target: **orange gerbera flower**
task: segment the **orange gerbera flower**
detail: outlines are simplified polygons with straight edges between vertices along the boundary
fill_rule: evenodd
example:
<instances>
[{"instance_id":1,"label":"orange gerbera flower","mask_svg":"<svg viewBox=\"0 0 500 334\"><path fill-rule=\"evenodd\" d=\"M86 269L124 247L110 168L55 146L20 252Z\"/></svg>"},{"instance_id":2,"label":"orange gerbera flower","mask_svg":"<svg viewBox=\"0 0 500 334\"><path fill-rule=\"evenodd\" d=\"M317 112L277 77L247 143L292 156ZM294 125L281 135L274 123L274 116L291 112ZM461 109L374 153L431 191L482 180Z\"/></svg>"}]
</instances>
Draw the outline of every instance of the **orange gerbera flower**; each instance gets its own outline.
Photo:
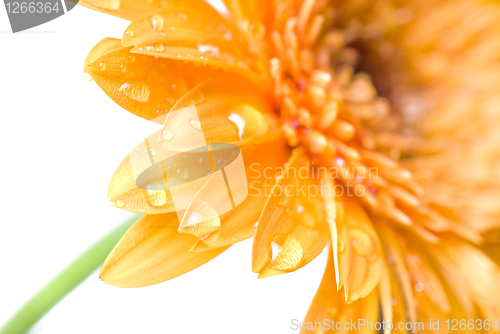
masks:
<instances>
[{"instance_id":1,"label":"orange gerbera flower","mask_svg":"<svg viewBox=\"0 0 500 334\"><path fill-rule=\"evenodd\" d=\"M187 149L197 146L189 130L184 126L167 127L165 120L168 114L194 105L200 120L190 124L203 131L207 144L232 143L241 148L250 189L248 197L234 209L199 226L177 218L172 187L165 186L165 169L174 169L182 175L181 161L167 166L143 189L137 185L131 154L122 161L111 180L108 196L116 207L146 215L131 227L109 256L102 269L101 278L108 284L124 287L148 286L177 277L211 260L235 243L253 237L252 269L261 278L297 270L313 260L329 244L330 257L322 282L305 319L306 323L331 319L359 319L414 322L432 319L498 319L500 304L498 239L486 232L499 227L500 103L500 5L477 0L440 1L364 0L354 1L328 0L225 0L218 10L203 0L83 0L79 4L132 21L121 39L105 38L92 49L85 62L85 70L117 104L140 117L165 124L155 136L161 142L175 141ZM194 200L184 197L186 209L192 208ZM151 140L144 146L152 150Z\"/></svg>"}]
</instances>

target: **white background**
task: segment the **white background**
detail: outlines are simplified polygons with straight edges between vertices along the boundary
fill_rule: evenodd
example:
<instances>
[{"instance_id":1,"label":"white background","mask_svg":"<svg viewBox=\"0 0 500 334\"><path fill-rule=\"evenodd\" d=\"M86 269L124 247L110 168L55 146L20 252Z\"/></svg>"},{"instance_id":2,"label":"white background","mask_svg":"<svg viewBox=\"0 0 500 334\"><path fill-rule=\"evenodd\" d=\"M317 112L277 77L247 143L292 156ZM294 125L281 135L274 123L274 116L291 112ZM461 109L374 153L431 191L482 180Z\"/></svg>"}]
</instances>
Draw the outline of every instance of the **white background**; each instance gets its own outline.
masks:
<instances>
[{"instance_id":1,"label":"white background","mask_svg":"<svg viewBox=\"0 0 500 334\"><path fill-rule=\"evenodd\" d=\"M92 47L103 37L120 37L127 26L126 21L95 12L79 6L60 18L25 32L12 35L4 6L0 4L0 207L2 212L0 227L0 327L31 296L91 244L127 218L127 213L111 206L106 198L107 184L117 165L134 146L153 131L155 126L127 112L117 105L82 71L84 59ZM251 258L251 239L234 246L213 261L179 278L151 287L135 289L123 289L105 285L95 273L51 311L34 328L31 333L92 333L96 334L123 333L215 333L220 334L265 333L298 333L290 328L291 319L303 319L321 279L326 259L325 253L297 272L259 280L250 272Z\"/></svg>"}]
</instances>

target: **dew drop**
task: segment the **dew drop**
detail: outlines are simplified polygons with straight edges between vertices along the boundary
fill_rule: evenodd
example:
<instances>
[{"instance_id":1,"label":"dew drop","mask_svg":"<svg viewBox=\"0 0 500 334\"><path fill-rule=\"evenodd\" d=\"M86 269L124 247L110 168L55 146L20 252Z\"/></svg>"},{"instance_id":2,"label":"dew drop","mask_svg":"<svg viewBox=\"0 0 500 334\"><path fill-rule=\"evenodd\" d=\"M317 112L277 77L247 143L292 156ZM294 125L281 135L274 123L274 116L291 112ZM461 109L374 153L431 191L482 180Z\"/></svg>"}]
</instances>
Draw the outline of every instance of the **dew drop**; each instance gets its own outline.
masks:
<instances>
[{"instance_id":1,"label":"dew drop","mask_svg":"<svg viewBox=\"0 0 500 334\"><path fill-rule=\"evenodd\" d=\"M190 122L191 126L196 129L198 130L201 129L201 125L199 121L194 119L193 118Z\"/></svg>"},{"instance_id":2,"label":"dew drop","mask_svg":"<svg viewBox=\"0 0 500 334\"><path fill-rule=\"evenodd\" d=\"M124 201L120 199L117 199L115 205L116 207L121 208L124 206Z\"/></svg>"},{"instance_id":3,"label":"dew drop","mask_svg":"<svg viewBox=\"0 0 500 334\"><path fill-rule=\"evenodd\" d=\"M236 241L238 239L236 237L232 237L231 239L232 241Z\"/></svg>"},{"instance_id":4,"label":"dew drop","mask_svg":"<svg viewBox=\"0 0 500 334\"><path fill-rule=\"evenodd\" d=\"M146 46L145 48L147 51L160 52L164 51L164 45L161 43L157 42L157 43L152 44L154 45Z\"/></svg>"},{"instance_id":5,"label":"dew drop","mask_svg":"<svg viewBox=\"0 0 500 334\"><path fill-rule=\"evenodd\" d=\"M99 63L99 67L100 71L105 71L106 69L106 64L104 63Z\"/></svg>"},{"instance_id":6,"label":"dew drop","mask_svg":"<svg viewBox=\"0 0 500 334\"><path fill-rule=\"evenodd\" d=\"M172 139L173 137L173 133L169 130L163 130L161 137L163 140L168 141Z\"/></svg>"},{"instance_id":7,"label":"dew drop","mask_svg":"<svg viewBox=\"0 0 500 334\"><path fill-rule=\"evenodd\" d=\"M391 300L391 304L392 306L396 306L397 304L397 299L396 298L392 298Z\"/></svg>"},{"instance_id":8,"label":"dew drop","mask_svg":"<svg viewBox=\"0 0 500 334\"><path fill-rule=\"evenodd\" d=\"M121 71L121 72L125 73L126 71L127 70L125 65L120 65Z\"/></svg>"},{"instance_id":9,"label":"dew drop","mask_svg":"<svg viewBox=\"0 0 500 334\"><path fill-rule=\"evenodd\" d=\"M132 37L136 36L135 35L135 33L131 30L126 30L125 33L125 35Z\"/></svg>"},{"instance_id":10,"label":"dew drop","mask_svg":"<svg viewBox=\"0 0 500 334\"><path fill-rule=\"evenodd\" d=\"M156 153L156 151L152 148L151 147L148 151L151 156L154 156Z\"/></svg>"},{"instance_id":11,"label":"dew drop","mask_svg":"<svg viewBox=\"0 0 500 334\"><path fill-rule=\"evenodd\" d=\"M145 209L142 208L137 211L140 213L145 213Z\"/></svg>"},{"instance_id":12,"label":"dew drop","mask_svg":"<svg viewBox=\"0 0 500 334\"><path fill-rule=\"evenodd\" d=\"M149 98L150 94L150 90L148 86L143 82L141 82L141 83L133 85L129 83L125 83L120 87L119 91L123 91L124 94L128 97L136 101L141 102L147 102Z\"/></svg>"},{"instance_id":13,"label":"dew drop","mask_svg":"<svg viewBox=\"0 0 500 334\"><path fill-rule=\"evenodd\" d=\"M271 246L272 254L271 258L270 263L273 264L275 263L278 256L281 252L283 248L278 244L274 242L271 242Z\"/></svg>"},{"instance_id":14,"label":"dew drop","mask_svg":"<svg viewBox=\"0 0 500 334\"><path fill-rule=\"evenodd\" d=\"M166 194L166 192L164 186L158 182L152 182L146 186L146 190L145 192L146 198L148 202L151 206L158 207L159 207L165 204L167 199Z\"/></svg>"},{"instance_id":15,"label":"dew drop","mask_svg":"<svg viewBox=\"0 0 500 334\"><path fill-rule=\"evenodd\" d=\"M162 16L156 13L149 16L149 21L154 31L161 31L163 30L164 22Z\"/></svg>"},{"instance_id":16,"label":"dew drop","mask_svg":"<svg viewBox=\"0 0 500 334\"><path fill-rule=\"evenodd\" d=\"M122 91L132 86L133 85L129 83L125 83L121 85L119 89L119 91Z\"/></svg>"},{"instance_id":17,"label":"dew drop","mask_svg":"<svg viewBox=\"0 0 500 334\"><path fill-rule=\"evenodd\" d=\"M424 284L420 282L418 283L416 283L414 288L415 288L416 291L419 292L423 290L424 288Z\"/></svg>"},{"instance_id":18,"label":"dew drop","mask_svg":"<svg viewBox=\"0 0 500 334\"><path fill-rule=\"evenodd\" d=\"M289 235L281 233L271 234L268 238L268 243L269 259L271 268L277 270L288 270L293 268L299 264L302 259L303 255L303 250L300 244L296 239Z\"/></svg>"},{"instance_id":19,"label":"dew drop","mask_svg":"<svg viewBox=\"0 0 500 334\"><path fill-rule=\"evenodd\" d=\"M229 121L230 121L235 125L238 132L238 137L240 141L243 140L244 131L245 129L245 125L246 121L245 120L242 116L238 114L233 112L228 117Z\"/></svg>"},{"instance_id":20,"label":"dew drop","mask_svg":"<svg viewBox=\"0 0 500 334\"><path fill-rule=\"evenodd\" d=\"M360 256L367 258L368 260L372 259L377 256L377 248L371 236L367 233L361 229L357 228L353 228L348 230L349 239L353 248L354 253Z\"/></svg>"},{"instance_id":21,"label":"dew drop","mask_svg":"<svg viewBox=\"0 0 500 334\"><path fill-rule=\"evenodd\" d=\"M136 59L135 55L129 55L129 58L131 62L135 62L136 60Z\"/></svg>"},{"instance_id":22,"label":"dew drop","mask_svg":"<svg viewBox=\"0 0 500 334\"><path fill-rule=\"evenodd\" d=\"M256 228L257 230L258 225L258 222L255 222L253 226L255 230Z\"/></svg>"},{"instance_id":23,"label":"dew drop","mask_svg":"<svg viewBox=\"0 0 500 334\"><path fill-rule=\"evenodd\" d=\"M199 44L198 46L198 50L203 53L207 54L210 56L215 58L216 57L220 56L220 50L217 46L210 44Z\"/></svg>"}]
</instances>

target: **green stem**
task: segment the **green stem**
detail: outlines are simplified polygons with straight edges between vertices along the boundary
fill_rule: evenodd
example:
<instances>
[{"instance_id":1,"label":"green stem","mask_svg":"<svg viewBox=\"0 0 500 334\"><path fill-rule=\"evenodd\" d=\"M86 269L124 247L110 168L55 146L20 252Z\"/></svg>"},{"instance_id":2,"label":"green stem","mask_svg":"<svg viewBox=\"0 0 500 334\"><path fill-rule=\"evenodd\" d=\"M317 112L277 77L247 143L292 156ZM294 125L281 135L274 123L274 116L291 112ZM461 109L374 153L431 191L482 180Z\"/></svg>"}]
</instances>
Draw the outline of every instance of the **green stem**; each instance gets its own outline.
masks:
<instances>
[{"instance_id":1,"label":"green stem","mask_svg":"<svg viewBox=\"0 0 500 334\"><path fill-rule=\"evenodd\" d=\"M99 241L79 257L50 282L20 309L18 313L0 330L0 334L20 334L24 333L55 305L97 269L102 264L109 253L126 231L140 216L134 216Z\"/></svg>"}]
</instances>

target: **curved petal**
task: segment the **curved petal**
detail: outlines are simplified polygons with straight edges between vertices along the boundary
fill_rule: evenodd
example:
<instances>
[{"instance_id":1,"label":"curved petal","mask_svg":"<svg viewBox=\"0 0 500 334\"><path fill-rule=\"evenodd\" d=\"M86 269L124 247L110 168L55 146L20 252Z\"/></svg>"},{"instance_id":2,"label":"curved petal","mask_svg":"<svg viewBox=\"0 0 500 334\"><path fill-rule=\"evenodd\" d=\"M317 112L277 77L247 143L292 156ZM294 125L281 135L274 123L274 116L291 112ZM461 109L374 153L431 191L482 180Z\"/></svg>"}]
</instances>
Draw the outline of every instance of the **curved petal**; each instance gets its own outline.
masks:
<instances>
[{"instance_id":1,"label":"curved petal","mask_svg":"<svg viewBox=\"0 0 500 334\"><path fill-rule=\"evenodd\" d=\"M81 0L77 3L83 6L106 14L132 21L149 12L156 9L163 8L169 3L165 0ZM196 0L185 1L196 4L198 4Z\"/></svg>"},{"instance_id":2,"label":"curved petal","mask_svg":"<svg viewBox=\"0 0 500 334\"><path fill-rule=\"evenodd\" d=\"M126 47L132 47L132 52L156 57L171 58L224 69L255 80L260 80L258 75L260 71L255 58L249 51L245 39L240 35L238 30L231 22L226 20L207 3L201 1L196 7L182 0L170 0L166 8L160 9L141 17L130 24L122 38L122 45Z\"/></svg>"},{"instance_id":3,"label":"curved petal","mask_svg":"<svg viewBox=\"0 0 500 334\"><path fill-rule=\"evenodd\" d=\"M497 284L500 280L500 268L485 254L479 249L461 240L450 237L443 242L444 250L436 250L435 254L439 254L440 258L447 257L452 265L449 269L453 270L456 278L464 282L470 295L473 299L486 318L491 319L498 319L500 316L500 305L498 301L500 297L500 289Z\"/></svg>"},{"instance_id":4,"label":"curved petal","mask_svg":"<svg viewBox=\"0 0 500 334\"><path fill-rule=\"evenodd\" d=\"M199 86L186 95L174 106L166 117L163 129L152 134L131 151L114 173L108 189L108 196L116 206L132 212L147 213L163 213L186 209L197 192L207 180L212 168L208 151L200 152L199 150L216 143L231 143L239 146L264 142L278 135L278 129L268 100L257 91L255 87L239 78L231 77L222 77ZM182 179L186 171L191 171L188 178L197 182L179 182L172 180L171 175ZM197 152L193 157L177 154L179 152ZM172 197L173 184L178 184ZM174 207L174 198L178 207Z\"/></svg>"},{"instance_id":5,"label":"curved petal","mask_svg":"<svg viewBox=\"0 0 500 334\"><path fill-rule=\"evenodd\" d=\"M277 127L277 120L272 111L272 102L270 98L262 93L255 85L237 76L225 75L199 85L183 97L176 103L167 117L163 129L172 133L172 138L168 140L169 147L178 151L184 151L194 149L200 146L199 144L201 134L207 144L216 143L231 143L241 146L254 139L266 140L265 134L276 135ZM196 122L192 120L197 117Z\"/></svg>"},{"instance_id":6,"label":"curved petal","mask_svg":"<svg viewBox=\"0 0 500 334\"><path fill-rule=\"evenodd\" d=\"M182 235L177 232L178 223L174 213L162 215L146 215L134 224L126 233L108 256L101 270L100 277L107 284L122 287L139 287L152 285L166 281L188 272L204 264L222 253L227 247L220 248L200 253L188 253L198 239L190 235Z\"/></svg>"},{"instance_id":7,"label":"curved petal","mask_svg":"<svg viewBox=\"0 0 500 334\"><path fill-rule=\"evenodd\" d=\"M194 64L165 58L156 58L147 56L137 55L130 52L131 47L122 47L119 39L105 38L96 45L90 52L85 61L84 71L90 74L93 79L113 101L132 113L148 120L153 120L167 113L180 98L200 83L220 75L223 71L207 66L195 66Z\"/></svg>"},{"instance_id":8,"label":"curved petal","mask_svg":"<svg viewBox=\"0 0 500 334\"><path fill-rule=\"evenodd\" d=\"M378 283L380 278L382 258L381 257L381 246L376 233L369 218L359 203L357 198L346 196L342 196L337 199L337 231L339 240L338 259L338 271L339 275L338 288L345 287L346 299L349 303L366 296L375 288Z\"/></svg>"},{"instance_id":9,"label":"curved petal","mask_svg":"<svg viewBox=\"0 0 500 334\"><path fill-rule=\"evenodd\" d=\"M316 181L303 174L310 171L310 165L308 160L301 149L295 149L277 184L271 190L264 208L259 220L253 244L252 259L252 271L258 273L261 278L293 271L302 267L311 261L323 250L329 239L328 227L326 223L323 203L320 195L321 187Z\"/></svg>"},{"instance_id":10,"label":"curved petal","mask_svg":"<svg viewBox=\"0 0 500 334\"><path fill-rule=\"evenodd\" d=\"M247 182L249 189L248 196L241 204L231 211L221 217L221 228L209 234L201 240L197 244L191 251L203 251L210 248L215 248L233 244L251 237L255 234L255 225L259 218L267 198L264 191L275 185L275 175L268 169L275 171L283 167L288 160L290 155L289 149L285 141L281 138L258 145L247 146L242 149L242 153L246 172Z\"/></svg>"},{"instance_id":11,"label":"curved petal","mask_svg":"<svg viewBox=\"0 0 500 334\"><path fill-rule=\"evenodd\" d=\"M394 321L396 322L400 319L409 321L413 323L417 320L415 297L411 285L409 273L405 263L402 251L399 246L400 241L394 231L388 225L388 221L386 219L377 221L377 227L378 233L383 243L385 252L387 256L391 271L391 289L395 306L393 308L393 313Z\"/></svg>"},{"instance_id":12,"label":"curved petal","mask_svg":"<svg viewBox=\"0 0 500 334\"><path fill-rule=\"evenodd\" d=\"M333 254L330 248L327 265L322 280L304 320L304 327L300 333L311 333L318 334L331 332L342 333L350 333L355 330L358 333L374 333L375 330L366 325L363 326L359 325L356 329L352 328L348 328L343 324L346 322L350 325L351 321L357 321L360 319L374 323L379 321L378 315L379 309L377 291L372 291L369 295L362 299L350 304L345 302L343 294L336 289L335 284L335 272ZM335 329L335 325L331 327L331 321L338 323L342 323L342 328ZM319 322L323 326L314 326Z\"/></svg>"}]
</instances>

